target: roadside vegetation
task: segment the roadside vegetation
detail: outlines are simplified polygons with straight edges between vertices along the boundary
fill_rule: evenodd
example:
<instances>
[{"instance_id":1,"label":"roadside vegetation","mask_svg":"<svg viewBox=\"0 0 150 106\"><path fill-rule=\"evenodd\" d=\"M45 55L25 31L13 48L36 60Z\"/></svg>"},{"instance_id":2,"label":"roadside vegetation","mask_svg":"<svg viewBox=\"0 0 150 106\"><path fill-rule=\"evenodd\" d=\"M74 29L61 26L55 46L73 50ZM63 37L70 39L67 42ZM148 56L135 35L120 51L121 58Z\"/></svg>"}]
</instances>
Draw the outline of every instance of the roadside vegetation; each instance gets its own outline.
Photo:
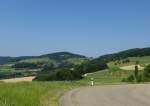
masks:
<instances>
[{"instance_id":1,"label":"roadside vegetation","mask_svg":"<svg viewBox=\"0 0 150 106\"><path fill-rule=\"evenodd\" d=\"M0 83L0 106L58 106L59 102L58 101L60 97L61 96L68 90L81 86L81 84L79 84L68 82L30 82L32 83L26 82L23 82L19 83Z\"/></svg>"}]
</instances>

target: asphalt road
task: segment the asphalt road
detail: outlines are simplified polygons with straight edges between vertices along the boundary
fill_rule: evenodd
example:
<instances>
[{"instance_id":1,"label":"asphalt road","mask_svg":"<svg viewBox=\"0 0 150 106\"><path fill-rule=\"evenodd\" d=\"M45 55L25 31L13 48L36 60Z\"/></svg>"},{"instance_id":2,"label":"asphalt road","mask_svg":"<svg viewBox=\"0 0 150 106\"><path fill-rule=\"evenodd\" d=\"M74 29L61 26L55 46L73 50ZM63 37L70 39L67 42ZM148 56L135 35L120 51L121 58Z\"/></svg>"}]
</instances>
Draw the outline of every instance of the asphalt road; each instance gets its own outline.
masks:
<instances>
[{"instance_id":1,"label":"asphalt road","mask_svg":"<svg viewBox=\"0 0 150 106\"><path fill-rule=\"evenodd\" d=\"M73 90L67 93L61 98L60 102L60 106L150 106L150 84L140 84L138 85L108 85L91 87L81 88Z\"/></svg>"}]
</instances>

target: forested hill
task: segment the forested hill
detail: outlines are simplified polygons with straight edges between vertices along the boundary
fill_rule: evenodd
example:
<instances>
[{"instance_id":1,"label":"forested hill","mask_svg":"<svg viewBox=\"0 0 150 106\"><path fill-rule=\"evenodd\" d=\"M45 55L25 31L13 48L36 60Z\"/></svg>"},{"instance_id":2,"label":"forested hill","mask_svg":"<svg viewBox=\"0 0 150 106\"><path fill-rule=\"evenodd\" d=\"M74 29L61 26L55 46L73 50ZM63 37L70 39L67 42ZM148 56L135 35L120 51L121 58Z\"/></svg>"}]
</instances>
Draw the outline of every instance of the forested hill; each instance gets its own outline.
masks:
<instances>
[{"instance_id":1,"label":"forested hill","mask_svg":"<svg viewBox=\"0 0 150 106\"><path fill-rule=\"evenodd\" d=\"M87 58L85 56L77 54L75 54L68 52L55 52L57 53L48 54L40 56L41 57L47 57L51 59L58 60L66 59L73 58Z\"/></svg>"},{"instance_id":2,"label":"forested hill","mask_svg":"<svg viewBox=\"0 0 150 106\"><path fill-rule=\"evenodd\" d=\"M27 59L42 58L48 58L52 60L59 61L60 61L72 58L86 58L86 57L81 55L75 54L68 52L56 52L58 53L54 53L38 56L27 56L13 57L2 57L1 55L0 60L0 64L5 64L13 62L16 62Z\"/></svg>"},{"instance_id":3,"label":"forested hill","mask_svg":"<svg viewBox=\"0 0 150 106\"><path fill-rule=\"evenodd\" d=\"M139 57L146 56L150 56L150 47L146 48L139 48L131 49L127 50L112 54L105 55L101 56L98 58L96 59L98 60L113 61L113 60L124 59L130 57Z\"/></svg>"}]
</instances>

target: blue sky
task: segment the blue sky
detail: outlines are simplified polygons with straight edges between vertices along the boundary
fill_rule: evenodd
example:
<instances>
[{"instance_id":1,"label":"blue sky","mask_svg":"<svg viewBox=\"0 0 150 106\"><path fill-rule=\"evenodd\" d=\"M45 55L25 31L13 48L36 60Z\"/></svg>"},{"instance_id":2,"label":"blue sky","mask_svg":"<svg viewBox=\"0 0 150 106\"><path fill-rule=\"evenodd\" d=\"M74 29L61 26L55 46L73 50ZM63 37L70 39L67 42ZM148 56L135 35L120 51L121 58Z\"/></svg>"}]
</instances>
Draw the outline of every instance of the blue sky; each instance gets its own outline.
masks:
<instances>
[{"instance_id":1,"label":"blue sky","mask_svg":"<svg viewBox=\"0 0 150 106\"><path fill-rule=\"evenodd\" d=\"M1 0L0 3L0 56L10 56L33 55L38 55L55 52L63 51L67 51L82 54L88 56L99 56L105 54L119 51L131 48L149 47L150 45L150 0Z\"/></svg>"}]
</instances>

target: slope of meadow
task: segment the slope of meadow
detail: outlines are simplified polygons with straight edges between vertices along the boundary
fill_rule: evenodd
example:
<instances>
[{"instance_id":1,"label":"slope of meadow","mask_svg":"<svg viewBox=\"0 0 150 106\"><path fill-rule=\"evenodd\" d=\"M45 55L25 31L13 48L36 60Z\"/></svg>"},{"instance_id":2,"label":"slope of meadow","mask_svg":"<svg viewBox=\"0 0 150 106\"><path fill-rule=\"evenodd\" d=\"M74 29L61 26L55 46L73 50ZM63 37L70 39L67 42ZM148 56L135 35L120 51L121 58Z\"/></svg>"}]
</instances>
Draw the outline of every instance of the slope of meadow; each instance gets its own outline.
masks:
<instances>
[{"instance_id":1,"label":"slope of meadow","mask_svg":"<svg viewBox=\"0 0 150 106\"><path fill-rule=\"evenodd\" d=\"M30 82L32 83L26 82L21 82L19 83L0 83L0 106L58 106L58 101L61 95L63 95L67 90L83 85L78 83L64 82Z\"/></svg>"}]
</instances>

